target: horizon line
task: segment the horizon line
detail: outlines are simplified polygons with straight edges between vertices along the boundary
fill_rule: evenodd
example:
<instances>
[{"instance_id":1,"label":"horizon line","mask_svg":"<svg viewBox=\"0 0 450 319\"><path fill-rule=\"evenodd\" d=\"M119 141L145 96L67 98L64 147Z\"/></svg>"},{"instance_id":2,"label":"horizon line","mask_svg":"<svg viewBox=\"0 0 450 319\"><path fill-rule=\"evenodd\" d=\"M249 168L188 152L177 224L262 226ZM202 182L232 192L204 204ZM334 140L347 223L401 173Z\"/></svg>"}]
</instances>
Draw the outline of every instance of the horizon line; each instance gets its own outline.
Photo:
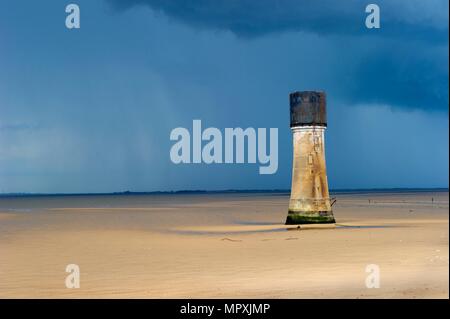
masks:
<instances>
[{"instance_id":1,"label":"horizon line","mask_svg":"<svg viewBox=\"0 0 450 319\"><path fill-rule=\"evenodd\" d=\"M20 192L0 193L0 197L11 197L56 196L100 196L123 195L142 195L187 194L206 194L247 193L290 193L291 189L224 189L220 190L183 190L161 191L128 191L130 190L113 192L90 192L82 193L84 192L64 193L36 193ZM448 187L396 187L392 188L350 188L330 189L330 193L371 193L394 192L419 192L442 191L449 191Z\"/></svg>"}]
</instances>

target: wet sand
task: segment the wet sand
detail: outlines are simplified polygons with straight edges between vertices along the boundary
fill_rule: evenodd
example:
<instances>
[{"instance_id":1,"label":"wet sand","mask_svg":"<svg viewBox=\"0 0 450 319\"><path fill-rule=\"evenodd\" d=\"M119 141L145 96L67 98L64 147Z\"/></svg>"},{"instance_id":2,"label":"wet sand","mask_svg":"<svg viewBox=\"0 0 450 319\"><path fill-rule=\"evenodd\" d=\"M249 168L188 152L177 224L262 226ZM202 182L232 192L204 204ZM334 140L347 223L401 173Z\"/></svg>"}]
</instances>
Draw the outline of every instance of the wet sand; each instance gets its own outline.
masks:
<instances>
[{"instance_id":1,"label":"wet sand","mask_svg":"<svg viewBox=\"0 0 450 319\"><path fill-rule=\"evenodd\" d=\"M175 298L179 297L220 298L449 298L449 201L448 192L421 192L417 193L365 194L337 194L337 202L333 207L337 225L335 229L287 229L284 225L289 199L288 194L217 194L25 197L0 197L0 297L82 298ZM81 272L81 286L78 290L65 288L66 268L68 264L78 264ZM368 275L365 271L368 263L380 266L380 288L367 289L365 281Z\"/></svg>"}]
</instances>

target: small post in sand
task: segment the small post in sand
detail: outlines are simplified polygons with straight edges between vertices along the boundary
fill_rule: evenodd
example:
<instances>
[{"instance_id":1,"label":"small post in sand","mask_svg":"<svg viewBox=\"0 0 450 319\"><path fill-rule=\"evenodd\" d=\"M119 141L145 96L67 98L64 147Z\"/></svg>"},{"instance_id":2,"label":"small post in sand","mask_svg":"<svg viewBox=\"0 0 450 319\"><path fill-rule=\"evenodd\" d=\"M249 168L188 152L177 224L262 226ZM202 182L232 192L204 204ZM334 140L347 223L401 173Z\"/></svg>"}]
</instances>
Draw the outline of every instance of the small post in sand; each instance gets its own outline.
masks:
<instances>
[{"instance_id":1,"label":"small post in sand","mask_svg":"<svg viewBox=\"0 0 450 319\"><path fill-rule=\"evenodd\" d=\"M288 215L286 221L286 225L303 224L334 224L335 220L332 211L326 174L324 132L327 125L326 114L326 96L324 92L308 91L296 92L290 94L290 126L293 133L293 161L291 194L290 198Z\"/></svg>"}]
</instances>

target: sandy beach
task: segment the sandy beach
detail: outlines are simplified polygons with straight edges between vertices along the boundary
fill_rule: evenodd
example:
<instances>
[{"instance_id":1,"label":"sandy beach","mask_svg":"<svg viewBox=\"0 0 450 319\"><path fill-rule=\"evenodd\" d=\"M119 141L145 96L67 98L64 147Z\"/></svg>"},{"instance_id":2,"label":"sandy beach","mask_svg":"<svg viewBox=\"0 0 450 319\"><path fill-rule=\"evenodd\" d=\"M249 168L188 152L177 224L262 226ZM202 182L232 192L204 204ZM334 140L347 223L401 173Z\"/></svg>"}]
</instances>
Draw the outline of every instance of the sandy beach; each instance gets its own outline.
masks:
<instances>
[{"instance_id":1,"label":"sandy beach","mask_svg":"<svg viewBox=\"0 0 450 319\"><path fill-rule=\"evenodd\" d=\"M5 298L179 298L232 298L449 298L449 192L404 192L399 193L382 193L336 194L337 201L333 208L337 226L333 229L288 229L284 226L289 198L288 194L201 194L94 196L0 197L0 297ZM67 264L77 264L80 268L80 289L68 289L65 285ZM366 266L370 264L377 264L380 270L380 288L366 288Z\"/></svg>"}]
</instances>

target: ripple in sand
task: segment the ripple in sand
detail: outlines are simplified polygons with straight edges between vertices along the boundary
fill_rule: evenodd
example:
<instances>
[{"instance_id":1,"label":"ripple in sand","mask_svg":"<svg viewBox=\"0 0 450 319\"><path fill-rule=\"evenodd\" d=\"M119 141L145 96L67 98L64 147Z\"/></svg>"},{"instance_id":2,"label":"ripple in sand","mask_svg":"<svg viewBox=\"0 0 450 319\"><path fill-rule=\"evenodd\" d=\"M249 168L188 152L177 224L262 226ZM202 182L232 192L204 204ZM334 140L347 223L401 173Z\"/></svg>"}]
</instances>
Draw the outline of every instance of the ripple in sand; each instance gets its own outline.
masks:
<instances>
[{"instance_id":1,"label":"ripple in sand","mask_svg":"<svg viewBox=\"0 0 450 319\"><path fill-rule=\"evenodd\" d=\"M170 232L174 232L178 234L191 235L216 235L239 234L266 233L273 233L291 231L318 230L334 230L357 229L376 229L394 227L389 225L356 225L352 224L347 225L341 224L319 224L297 225L292 225L288 226L283 224L278 224L259 222L239 222L236 224L203 226L195 227L197 226L187 227L182 227L171 229Z\"/></svg>"}]
</instances>

